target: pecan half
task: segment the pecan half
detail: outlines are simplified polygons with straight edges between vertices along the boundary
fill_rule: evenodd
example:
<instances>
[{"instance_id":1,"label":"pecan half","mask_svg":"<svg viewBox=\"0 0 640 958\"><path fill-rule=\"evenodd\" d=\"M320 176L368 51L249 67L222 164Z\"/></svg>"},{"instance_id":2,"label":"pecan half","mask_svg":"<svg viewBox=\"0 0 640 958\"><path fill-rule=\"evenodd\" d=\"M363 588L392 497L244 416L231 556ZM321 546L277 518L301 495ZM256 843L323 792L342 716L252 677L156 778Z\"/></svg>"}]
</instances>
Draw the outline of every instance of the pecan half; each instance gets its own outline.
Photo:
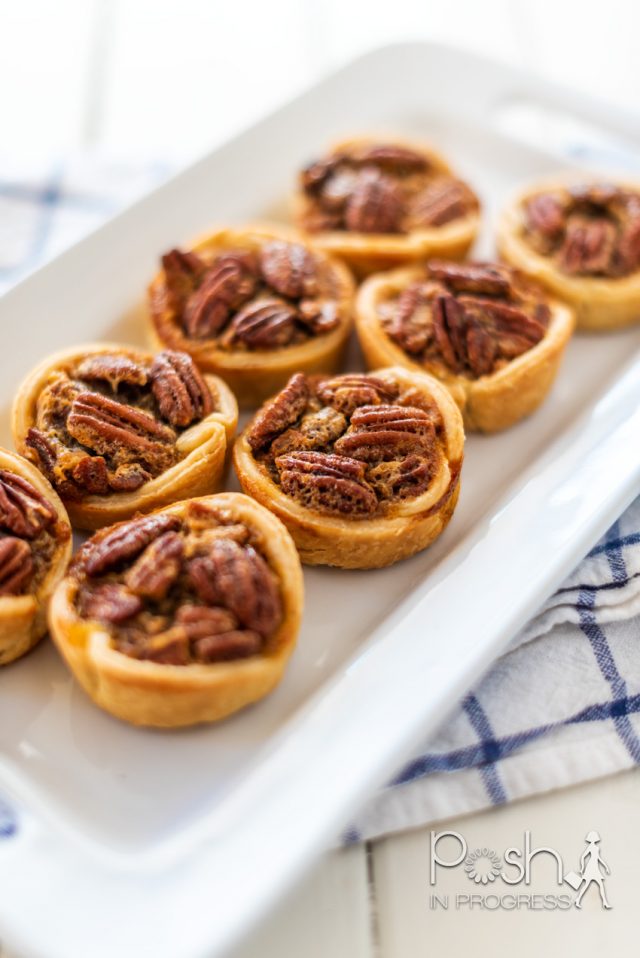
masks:
<instances>
[{"instance_id":1,"label":"pecan half","mask_svg":"<svg viewBox=\"0 0 640 958\"><path fill-rule=\"evenodd\" d=\"M375 493L365 480L365 464L355 459L340 455L309 451L280 455L275 461L280 474L281 485L284 492L298 499L307 507L318 511L347 516L368 516L376 511L378 503Z\"/></svg>"},{"instance_id":2,"label":"pecan half","mask_svg":"<svg viewBox=\"0 0 640 958\"><path fill-rule=\"evenodd\" d=\"M208 605L222 605L234 614L242 625L266 637L274 631L281 622L283 613L282 604L276 579L265 560L250 546L242 547L231 539L219 539L212 543L207 554L193 559L188 565L188 575L199 598Z\"/></svg>"},{"instance_id":3,"label":"pecan half","mask_svg":"<svg viewBox=\"0 0 640 958\"><path fill-rule=\"evenodd\" d=\"M0 596L14 596L23 592L31 580L34 572L34 564L30 547L26 541L12 536L5 536L0 538Z\"/></svg>"},{"instance_id":4,"label":"pecan half","mask_svg":"<svg viewBox=\"0 0 640 958\"><path fill-rule=\"evenodd\" d=\"M411 355L418 355L424 351L433 338L433 327L431 311L431 299L434 292L438 288L433 284L416 283L409 286L401 292L398 298L393 316L387 328L389 335L400 345L403 350Z\"/></svg>"},{"instance_id":5,"label":"pecan half","mask_svg":"<svg viewBox=\"0 0 640 958\"><path fill-rule=\"evenodd\" d=\"M213 401L208 386L190 356L186 353L166 350L156 356L152 365L150 374L153 394L157 402L160 414L175 427L187 427L195 420L199 420L207 416L213 409Z\"/></svg>"},{"instance_id":6,"label":"pecan half","mask_svg":"<svg viewBox=\"0 0 640 958\"><path fill-rule=\"evenodd\" d=\"M469 213L477 204L474 196L466 184L449 176L441 176L433 179L420 193L415 196L410 204L408 215L411 226L442 226Z\"/></svg>"},{"instance_id":7,"label":"pecan half","mask_svg":"<svg viewBox=\"0 0 640 958\"><path fill-rule=\"evenodd\" d=\"M348 416L359 406L376 404L393 401L398 395L398 388L392 383L388 383L376 377L364 374L346 374L323 381L316 390L321 401Z\"/></svg>"},{"instance_id":8,"label":"pecan half","mask_svg":"<svg viewBox=\"0 0 640 958\"><path fill-rule=\"evenodd\" d=\"M143 365L124 355L110 354L100 354L88 357L79 363L74 372L75 377L81 380L91 382L96 381L108 383L115 393L121 384L140 387L146 385L149 376Z\"/></svg>"},{"instance_id":9,"label":"pecan half","mask_svg":"<svg viewBox=\"0 0 640 958\"><path fill-rule=\"evenodd\" d=\"M117 583L104 583L88 591L82 591L80 596L79 609L82 615L88 618L112 624L120 624L135 616L142 608L142 601L140 597L131 593L125 586Z\"/></svg>"},{"instance_id":10,"label":"pecan half","mask_svg":"<svg viewBox=\"0 0 640 958\"><path fill-rule=\"evenodd\" d=\"M125 583L132 592L139 596L157 601L165 597L180 574L184 552L184 547L182 539L178 532L169 530L149 544L127 572L124 579Z\"/></svg>"},{"instance_id":11,"label":"pecan half","mask_svg":"<svg viewBox=\"0 0 640 958\"><path fill-rule=\"evenodd\" d=\"M341 322L336 301L325 301L318 299L305 299L298 304L298 320L314 334L322 334L335 328Z\"/></svg>"},{"instance_id":12,"label":"pecan half","mask_svg":"<svg viewBox=\"0 0 640 958\"><path fill-rule=\"evenodd\" d=\"M297 311L292 305L277 297L256 299L237 312L225 333L222 342L224 346L239 343L250 349L271 349L289 345L296 331L295 321L297 316Z\"/></svg>"},{"instance_id":13,"label":"pecan half","mask_svg":"<svg viewBox=\"0 0 640 958\"><path fill-rule=\"evenodd\" d=\"M560 238L564 229L565 215L565 206L557 195L544 193L532 197L527 201L524 208L525 220L528 229L538 234L542 240L549 246L556 240Z\"/></svg>"},{"instance_id":14,"label":"pecan half","mask_svg":"<svg viewBox=\"0 0 640 958\"><path fill-rule=\"evenodd\" d=\"M463 292L477 292L492 296L509 296L511 289L511 280L508 268L499 265L487 263L458 263L436 260L430 260L427 265L430 276L446 284L451 290Z\"/></svg>"},{"instance_id":15,"label":"pecan half","mask_svg":"<svg viewBox=\"0 0 640 958\"><path fill-rule=\"evenodd\" d=\"M14 534L23 538L33 539L44 529L54 522L56 514L54 509L41 493L37 491L30 482L6 470L0 470L0 526Z\"/></svg>"},{"instance_id":16,"label":"pecan half","mask_svg":"<svg viewBox=\"0 0 640 958\"><path fill-rule=\"evenodd\" d=\"M57 467L59 454L64 453L64 448L60 441L46 434L40 430L32 427L28 430L25 441L26 446L33 451L42 471L63 497L72 500L79 498L80 493L74 482L64 477Z\"/></svg>"},{"instance_id":17,"label":"pecan half","mask_svg":"<svg viewBox=\"0 0 640 958\"><path fill-rule=\"evenodd\" d=\"M147 412L97 393L87 391L79 394L72 404L66 423L68 433L81 444L101 455L112 456L116 462L130 455L140 459L154 471L162 471L172 465L176 458L175 442L176 436L173 430L159 422Z\"/></svg>"},{"instance_id":18,"label":"pecan half","mask_svg":"<svg viewBox=\"0 0 640 958\"><path fill-rule=\"evenodd\" d=\"M427 171L430 165L426 157L412 149L391 144L377 144L372 146L366 147L354 154L353 160L360 164L372 164L388 172L400 176Z\"/></svg>"},{"instance_id":19,"label":"pecan half","mask_svg":"<svg viewBox=\"0 0 640 958\"><path fill-rule=\"evenodd\" d=\"M248 444L253 452L257 452L268 447L277 436L294 423L301 416L305 409L310 395L309 387L305 374L298 373L293 375L282 391L270 402L265 405L257 414L247 437Z\"/></svg>"},{"instance_id":20,"label":"pecan half","mask_svg":"<svg viewBox=\"0 0 640 958\"><path fill-rule=\"evenodd\" d=\"M283 296L296 299L306 296L313 296L317 291L317 266L314 255L299 243L274 240L264 244L260 252L259 263L261 272L266 282L277 292Z\"/></svg>"},{"instance_id":21,"label":"pecan half","mask_svg":"<svg viewBox=\"0 0 640 958\"><path fill-rule=\"evenodd\" d=\"M184 252L178 249L173 249L162 256L162 264L165 276L165 282L171 307L177 311L181 311L187 299L196 287L198 281L206 269L205 263L194 252Z\"/></svg>"},{"instance_id":22,"label":"pecan half","mask_svg":"<svg viewBox=\"0 0 640 958\"><path fill-rule=\"evenodd\" d=\"M607 273L611 262L616 240L616 229L613 223L603 218L593 219L574 213L568 220L564 241L559 253L562 268L569 274L586 274Z\"/></svg>"},{"instance_id":23,"label":"pecan half","mask_svg":"<svg viewBox=\"0 0 640 958\"><path fill-rule=\"evenodd\" d=\"M376 462L398 459L410 454L427 455L433 448L435 440L435 432L432 420L428 413L419 408L395 405L362 406L354 411L348 432L336 441L334 448L336 453L366 462Z\"/></svg>"},{"instance_id":24,"label":"pecan half","mask_svg":"<svg viewBox=\"0 0 640 958\"><path fill-rule=\"evenodd\" d=\"M465 354L464 337L464 310L460 303L452 295L441 295L434 299L432 307L432 316L435 339L439 350L445 363L455 372L461 371Z\"/></svg>"},{"instance_id":25,"label":"pecan half","mask_svg":"<svg viewBox=\"0 0 640 958\"><path fill-rule=\"evenodd\" d=\"M199 288L191 294L186 304L183 315L183 324L187 335L193 338L209 338L218 334L228 320L233 310L237 309L253 295L257 284L256 265L254 259L250 253L230 251L221 255L206 274Z\"/></svg>"},{"instance_id":26,"label":"pecan half","mask_svg":"<svg viewBox=\"0 0 640 958\"><path fill-rule=\"evenodd\" d=\"M319 197L323 210L340 218L358 182L359 172L351 167L342 165L335 170L325 181L320 192Z\"/></svg>"},{"instance_id":27,"label":"pecan half","mask_svg":"<svg viewBox=\"0 0 640 958\"><path fill-rule=\"evenodd\" d=\"M88 541L79 551L73 564L74 568L81 565L88 576L93 577L103 574L135 558L154 540L167 531L177 531L181 526L180 518L165 513L143 517L119 524L100 537Z\"/></svg>"},{"instance_id":28,"label":"pecan half","mask_svg":"<svg viewBox=\"0 0 640 958\"><path fill-rule=\"evenodd\" d=\"M397 233L400 229L403 208L402 195L399 187L392 178L374 169L365 168L361 173L347 204L345 216L345 223L348 230L367 233Z\"/></svg>"},{"instance_id":29,"label":"pecan half","mask_svg":"<svg viewBox=\"0 0 640 958\"><path fill-rule=\"evenodd\" d=\"M236 618L226 609L185 604L178 611L175 622L184 629L187 637L191 643L193 655L196 661L207 663L244 658L257 654L261 651L263 644L263 637L256 631L239 629Z\"/></svg>"}]
</instances>

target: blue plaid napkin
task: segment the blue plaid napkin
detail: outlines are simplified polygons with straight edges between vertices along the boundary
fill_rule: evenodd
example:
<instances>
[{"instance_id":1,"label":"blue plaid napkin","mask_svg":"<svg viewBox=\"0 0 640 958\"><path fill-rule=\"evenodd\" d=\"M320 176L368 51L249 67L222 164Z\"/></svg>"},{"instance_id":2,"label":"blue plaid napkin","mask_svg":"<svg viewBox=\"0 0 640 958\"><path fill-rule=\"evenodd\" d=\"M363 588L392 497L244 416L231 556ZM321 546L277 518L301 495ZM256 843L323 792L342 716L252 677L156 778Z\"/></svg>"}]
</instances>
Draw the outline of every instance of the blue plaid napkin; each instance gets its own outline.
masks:
<instances>
[{"instance_id":1,"label":"blue plaid napkin","mask_svg":"<svg viewBox=\"0 0 640 958\"><path fill-rule=\"evenodd\" d=\"M509 649L462 702L443 728L385 789L378 793L343 837L348 842L368 839L613 773L640 763L640 498L621 517L512 643Z\"/></svg>"},{"instance_id":2,"label":"blue plaid napkin","mask_svg":"<svg viewBox=\"0 0 640 958\"><path fill-rule=\"evenodd\" d=\"M346 842L368 839L612 773L640 762L640 499L634 503L525 628L439 732L387 787L375 796L343 838ZM132 169L116 161L81 154L56 170L12 169L0 157L0 288L8 285L153 186L167 171L159 167ZM15 824L11 808L0 800L0 836L12 833Z\"/></svg>"}]
</instances>

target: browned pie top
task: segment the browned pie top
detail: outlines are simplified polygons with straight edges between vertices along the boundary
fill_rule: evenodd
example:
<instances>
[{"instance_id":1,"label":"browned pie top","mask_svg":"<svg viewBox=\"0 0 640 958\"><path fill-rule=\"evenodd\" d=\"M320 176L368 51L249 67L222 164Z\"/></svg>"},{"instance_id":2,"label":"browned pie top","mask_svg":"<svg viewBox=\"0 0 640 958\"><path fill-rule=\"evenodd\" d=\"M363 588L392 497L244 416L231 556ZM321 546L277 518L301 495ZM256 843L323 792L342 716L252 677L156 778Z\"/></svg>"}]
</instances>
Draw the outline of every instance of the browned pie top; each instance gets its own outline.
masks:
<instances>
[{"instance_id":1,"label":"browned pie top","mask_svg":"<svg viewBox=\"0 0 640 958\"><path fill-rule=\"evenodd\" d=\"M174 317L178 318L186 337L198 341L211 340L219 350L271 350L299 344L333 330L340 322L339 293L334 272L328 262L320 259L303 244L281 240L265 241L258 252L239 249L209 254L173 250L163 256L164 282L161 305Z\"/></svg>"},{"instance_id":2,"label":"browned pie top","mask_svg":"<svg viewBox=\"0 0 640 958\"><path fill-rule=\"evenodd\" d=\"M562 272L572 276L619 277L629 275L640 267L640 193L607 183L553 189L536 194L525 201L523 236L536 252L551 259Z\"/></svg>"},{"instance_id":3,"label":"browned pie top","mask_svg":"<svg viewBox=\"0 0 640 958\"><path fill-rule=\"evenodd\" d=\"M385 331L411 358L431 368L438 366L451 373L473 379L493 373L534 346L544 337L550 317L550 311L541 289L517 271L505 265L489 263L456 263L433 260L425 266L425 276L378 304L379 314Z\"/></svg>"},{"instance_id":4,"label":"browned pie top","mask_svg":"<svg viewBox=\"0 0 640 958\"><path fill-rule=\"evenodd\" d=\"M49 568L57 544L68 540L71 533L68 524L58 520L54 507L28 480L6 469L0 469L0 597L24 595L36 591Z\"/></svg>"},{"instance_id":5,"label":"browned pie top","mask_svg":"<svg viewBox=\"0 0 640 958\"><path fill-rule=\"evenodd\" d=\"M420 389L404 387L366 374L347 374L329 379L297 373L277 396L261 409L250 426L247 438L254 457L283 492L308 508L328 515L357 519L383 515L397 502L420 495L427 490L443 457L442 421L436 405Z\"/></svg>"},{"instance_id":6,"label":"browned pie top","mask_svg":"<svg viewBox=\"0 0 640 958\"><path fill-rule=\"evenodd\" d=\"M180 432L213 412L217 402L189 355L165 350L147 362L133 359L124 352L91 354L53 372L37 400L35 426L29 429L26 440L40 468L65 499L78 500L85 496L134 491L175 464L181 458L176 444Z\"/></svg>"},{"instance_id":7,"label":"browned pie top","mask_svg":"<svg viewBox=\"0 0 640 958\"><path fill-rule=\"evenodd\" d=\"M109 629L115 649L131 657L166 664L210 663L238 659L260 654L283 620L283 607L278 578L260 550L256 533L244 524L236 522L226 508L195 500L188 502L183 515L159 513L118 524L99 532L86 542L71 563L70 572L78 584L74 602L80 617L99 621Z\"/></svg>"},{"instance_id":8,"label":"browned pie top","mask_svg":"<svg viewBox=\"0 0 640 958\"><path fill-rule=\"evenodd\" d=\"M306 202L302 224L308 232L343 231L376 234L405 234L415 229L442 226L478 210L478 199L467 184L431 163L427 156L402 146L380 143L332 153L310 164L301 174L301 186Z\"/></svg>"}]
</instances>

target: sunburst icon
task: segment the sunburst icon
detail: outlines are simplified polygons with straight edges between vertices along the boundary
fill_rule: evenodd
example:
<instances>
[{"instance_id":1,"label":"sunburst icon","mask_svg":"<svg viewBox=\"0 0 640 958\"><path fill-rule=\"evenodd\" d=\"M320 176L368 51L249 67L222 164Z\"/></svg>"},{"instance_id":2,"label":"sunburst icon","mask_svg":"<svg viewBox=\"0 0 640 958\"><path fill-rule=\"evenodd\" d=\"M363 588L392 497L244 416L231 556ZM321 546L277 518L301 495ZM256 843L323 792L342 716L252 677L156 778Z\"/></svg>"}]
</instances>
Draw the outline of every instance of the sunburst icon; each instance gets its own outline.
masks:
<instances>
[{"instance_id":1,"label":"sunburst icon","mask_svg":"<svg viewBox=\"0 0 640 958\"><path fill-rule=\"evenodd\" d=\"M500 856L491 849L485 848L477 848L473 851L469 853L465 859L464 868L468 878L476 883L485 885L494 881L500 875L502 864Z\"/></svg>"}]
</instances>

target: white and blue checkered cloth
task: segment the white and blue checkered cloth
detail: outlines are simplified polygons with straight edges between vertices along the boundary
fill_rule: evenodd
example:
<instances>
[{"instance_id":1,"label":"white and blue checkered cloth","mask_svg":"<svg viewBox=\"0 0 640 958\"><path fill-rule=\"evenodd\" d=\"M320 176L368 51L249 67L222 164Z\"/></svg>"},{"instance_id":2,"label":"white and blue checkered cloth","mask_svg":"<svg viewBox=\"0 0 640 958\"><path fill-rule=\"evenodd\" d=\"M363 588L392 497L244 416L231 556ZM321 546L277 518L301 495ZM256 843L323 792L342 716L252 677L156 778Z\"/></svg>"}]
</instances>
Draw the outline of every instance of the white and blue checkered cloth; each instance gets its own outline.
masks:
<instances>
[{"instance_id":1,"label":"white and blue checkered cloth","mask_svg":"<svg viewBox=\"0 0 640 958\"><path fill-rule=\"evenodd\" d=\"M613 773L640 763L640 499L633 504L517 638L439 732L389 786L375 796L343 838L348 842L367 839ZM164 171L156 168L132 171L120 164L82 156L47 178L38 171L6 171L0 159L0 288L9 284L156 183ZM0 837L14 828L11 810L0 801Z\"/></svg>"}]
</instances>

